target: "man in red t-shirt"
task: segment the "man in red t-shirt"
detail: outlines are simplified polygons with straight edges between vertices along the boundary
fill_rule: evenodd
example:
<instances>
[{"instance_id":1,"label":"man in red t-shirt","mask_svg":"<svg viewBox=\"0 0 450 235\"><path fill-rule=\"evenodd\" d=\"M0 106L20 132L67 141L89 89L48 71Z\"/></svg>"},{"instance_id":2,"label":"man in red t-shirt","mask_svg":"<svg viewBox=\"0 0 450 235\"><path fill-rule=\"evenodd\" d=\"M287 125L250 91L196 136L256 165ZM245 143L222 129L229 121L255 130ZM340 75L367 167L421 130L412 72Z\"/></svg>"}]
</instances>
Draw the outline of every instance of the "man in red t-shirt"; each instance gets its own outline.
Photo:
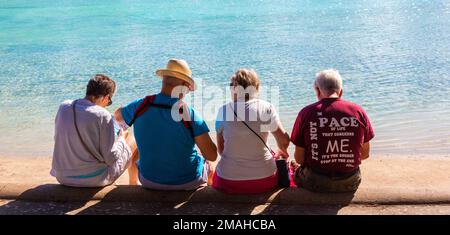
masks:
<instances>
[{"instance_id":1,"label":"man in red t-shirt","mask_svg":"<svg viewBox=\"0 0 450 235\"><path fill-rule=\"evenodd\" d=\"M361 161L369 157L369 141L375 136L367 115L361 107L351 102L341 99L343 93L342 88L342 79L337 70L331 69L319 72L316 76L314 88L319 101L303 108L298 115L291 136L292 142L296 145L295 154L295 161L301 165L296 171L294 179L298 187L303 187L311 191L324 192L343 192L356 191L361 181L359 166Z\"/></svg>"}]
</instances>

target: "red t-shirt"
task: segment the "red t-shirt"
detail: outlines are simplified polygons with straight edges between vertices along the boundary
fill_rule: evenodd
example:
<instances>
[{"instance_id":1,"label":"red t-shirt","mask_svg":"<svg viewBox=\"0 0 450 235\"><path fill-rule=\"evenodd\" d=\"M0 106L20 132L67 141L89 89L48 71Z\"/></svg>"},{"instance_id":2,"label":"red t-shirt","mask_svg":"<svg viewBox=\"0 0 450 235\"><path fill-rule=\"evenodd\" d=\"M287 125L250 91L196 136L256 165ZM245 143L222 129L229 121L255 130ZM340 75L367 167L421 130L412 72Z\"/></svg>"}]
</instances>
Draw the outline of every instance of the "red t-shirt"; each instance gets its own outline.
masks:
<instances>
[{"instance_id":1,"label":"red t-shirt","mask_svg":"<svg viewBox=\"0 0 450 235\"><path fill-rule=\"evenodd\" d=\"M291 139L294 144L305 149L305 166L326 173L342 173L351 172L357 169L361 162L361 151L363 143L370 141L375 136L368 117L364 110L359 106L351 102L343 100L339 98L327 98L305 107L299 112L291 134Z\"/></svg>"}]
</instances>

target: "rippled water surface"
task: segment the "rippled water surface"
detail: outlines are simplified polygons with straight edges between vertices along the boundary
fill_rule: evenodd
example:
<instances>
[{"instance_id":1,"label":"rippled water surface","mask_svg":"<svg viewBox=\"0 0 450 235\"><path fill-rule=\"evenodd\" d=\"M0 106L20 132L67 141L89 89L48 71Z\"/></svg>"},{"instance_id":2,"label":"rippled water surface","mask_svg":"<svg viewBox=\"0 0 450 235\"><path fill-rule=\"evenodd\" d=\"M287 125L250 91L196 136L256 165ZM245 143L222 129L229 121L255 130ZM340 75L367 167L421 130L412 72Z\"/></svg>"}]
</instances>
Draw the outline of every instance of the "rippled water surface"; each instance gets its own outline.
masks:
<instances>
[{"instance_id":1,"label":"rippled water surface","mask_svg":"<svg viewBox=\"0 0 450 235\"><path fill-rule=\"evenodd\" d=\"M251 67L257 70L264 86L278 86L280 95L278 107L285 125L290 132L296 113L305 105L315 101L312 86L315 72L330 67L338 68L344 78L344 97L362 105L368 113L376 132L372 149L377 153L450 155L450 1L389 0L375 1L364 0L356 1L247 1L243 0L229 1L210 0L200 1L82 1L73 0L30 1L0 0L0 155L20 156L37 155L51 155L54 116L61 100L82 97L86 82L94 73L107 73L119 83L119 90L111 110L136 98L158 90L160 82L153 74L155 69L165 66L166 60L172 56L188 60L196 78L202 78L205 85L226 85L229 76L239 67Z\"/></svg>"}]
</instances>

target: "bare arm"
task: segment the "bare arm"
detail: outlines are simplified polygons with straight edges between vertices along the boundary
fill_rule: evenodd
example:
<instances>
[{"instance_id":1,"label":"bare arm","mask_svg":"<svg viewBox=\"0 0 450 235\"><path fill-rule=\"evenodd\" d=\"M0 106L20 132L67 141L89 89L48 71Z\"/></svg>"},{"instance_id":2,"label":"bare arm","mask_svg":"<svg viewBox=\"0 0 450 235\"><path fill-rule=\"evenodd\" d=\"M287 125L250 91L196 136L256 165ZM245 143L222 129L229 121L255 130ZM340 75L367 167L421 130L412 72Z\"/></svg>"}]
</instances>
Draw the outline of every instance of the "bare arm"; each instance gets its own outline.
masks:
<instances>
[{"instance_id":1,"label":"bare arm","mask_svg":"<svg viewBox=\"0 0 450 235\"><path fill-rule=\"evenodd\" d=\"M217 150L216 146L210 137L208 133L208 132L205 133L196 137L195 138L195 142L198 147L200 150L202 155L206 160L211 161L215 161L217 158Z\"/></svg>"},{"instance_id":2,"label":"bare arm","mask_svg":"<svg viewBox=\"0 0 450 235\"><path fill-rule=\"evenodd\" d=\"M294 156L295 159L298 164L302 165L304 162L305 149L301 147L296 146Z\"/></svg>"},{"instance_id":3,"label":"bare arm","mask_svg":"<svg viewBox=\"0 0 450 235\"><path fill-rule=\"evenodd\" d=\"M221 133L217 133L216 136L217 146L219 154L222 154L224 149L224 139L222 134Z\"/></svg>"},{"instance_id":4,"label":"bare arm","mask_svg":"<svg viewBox=\"0 0 450 235\"><path fill-rule=\"evenodd\" d=\"M120 122L124 122L123 116L122 116L121 112L122 108L119 108L115 110L114 117L116 120L116 121L120 123Z\"/></svg>"},{"instance_id":5,"label":"bare arm","mask_svg":"<svg viewBox=\"0 0 450 235\"><path fill-rule=\"evenodd\" d=\"M370 147L370 143L368 142L367 142L363 144L361 152L361 160L365 160L365 159L369 158Z\"/></svg>"},{"instance_id":6,"label":"bare arm","mask_svg":"<svg viewBox=\"0 0 450 235\"><path fill-rule=\"evenodd\" d=\"M279 150L287 155L287 149L290 143L290 139L289 135L284 129L281 123L279 123L277 130L271 133L274 135L274 136L276 140Z\"/></svg>"}]
</instances>

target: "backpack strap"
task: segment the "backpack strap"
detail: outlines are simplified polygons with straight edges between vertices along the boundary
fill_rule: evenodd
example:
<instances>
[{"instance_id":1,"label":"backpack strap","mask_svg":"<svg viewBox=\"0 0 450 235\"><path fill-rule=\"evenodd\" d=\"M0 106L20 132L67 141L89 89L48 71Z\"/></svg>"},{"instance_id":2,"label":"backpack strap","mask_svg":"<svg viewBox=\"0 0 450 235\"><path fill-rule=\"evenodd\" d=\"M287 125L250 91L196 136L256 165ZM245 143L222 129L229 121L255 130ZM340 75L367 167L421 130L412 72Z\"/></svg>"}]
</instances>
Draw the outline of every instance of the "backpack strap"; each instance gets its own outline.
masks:
<instances>
[{"instance_id":1,"label":"backpack strap","mask_svg":"<svg viewBox=\"0 0 450 235\"><path fill-rule=\"evenodd\" d=\"M138 107L135 112L133 118L130 123L126 124L129 126L132 126L138 117L139 117L147 111L150 106L157 107L157 108L170 109L172 108L172 106L163 104L158 104L154 103L154 98L155 100L156 95L149 95L151 96L146 96L143 101ZM183 101L179 102L179 113L182 119L183 124L185 128L189 130L192 137L193 139L194 137L193 128L191 118L187 106ZM184 110L187 110L186 114L185 115Z\"/></svg>"},{"instance_id":2,"label":"backpack strap","mask_svg":"<svg viewBox=\"0 0 450 235\"><path fill-rule=\"evenodd\" d=\"M133 118L130 123L127 123L128 126L132 126L138 117L140 116L148 110L149 106L149 104L153 103L154 100L156 95L149 95L151 96L146 96L143 101L138 107L135 112Z\"/></svg>"},{"instance_id":3,"label":"backpack strap","mask_svg":"<svg viewBox=\"0 0 450 235\"><path fill-rule=\"evenodd\" d=\"M192 119L186 103L180 101L179 108L179 113L182 119L183 124L185 128L187 128L190 132L192 138L194 139L195 135L194 137L193 128ZM186 112L183 111L187 110L186 111Z\"/></svg>"}]
</instances>

